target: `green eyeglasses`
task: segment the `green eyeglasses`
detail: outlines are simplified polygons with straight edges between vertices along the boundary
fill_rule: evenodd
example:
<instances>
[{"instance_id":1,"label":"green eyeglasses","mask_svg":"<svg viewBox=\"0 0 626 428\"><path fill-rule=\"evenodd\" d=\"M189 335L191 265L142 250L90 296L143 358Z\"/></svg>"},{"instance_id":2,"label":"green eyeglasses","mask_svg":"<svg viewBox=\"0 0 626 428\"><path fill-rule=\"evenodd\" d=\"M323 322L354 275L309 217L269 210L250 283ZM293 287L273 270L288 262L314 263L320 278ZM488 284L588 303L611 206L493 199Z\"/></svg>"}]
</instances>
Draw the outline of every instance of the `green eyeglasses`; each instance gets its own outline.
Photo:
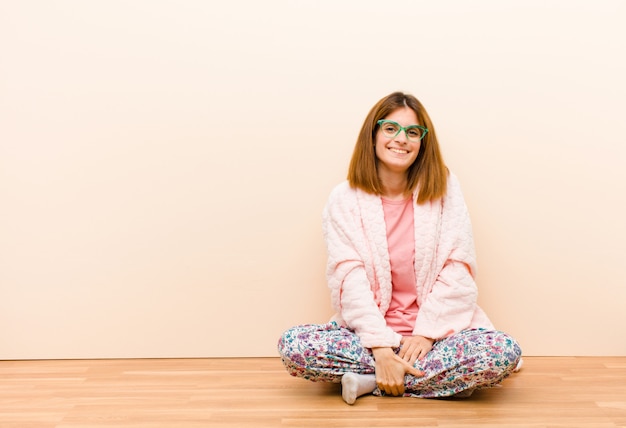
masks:
<instances>
[{"instance_id":1,"label":"green eyeglasses","mask_svg":"<svg viewBox=\"0 0 626 428\"><path fill-rule=\"evenodd\" d=\"M381 119L377 123L380 127L380 129L384 136L388 138L394 138L402 131L404 131L408 141L415 142L421 141L429 130L427 128L419 125L412 125L405 127L400 126L397 122Z\"/></svg>"}]
</instances>

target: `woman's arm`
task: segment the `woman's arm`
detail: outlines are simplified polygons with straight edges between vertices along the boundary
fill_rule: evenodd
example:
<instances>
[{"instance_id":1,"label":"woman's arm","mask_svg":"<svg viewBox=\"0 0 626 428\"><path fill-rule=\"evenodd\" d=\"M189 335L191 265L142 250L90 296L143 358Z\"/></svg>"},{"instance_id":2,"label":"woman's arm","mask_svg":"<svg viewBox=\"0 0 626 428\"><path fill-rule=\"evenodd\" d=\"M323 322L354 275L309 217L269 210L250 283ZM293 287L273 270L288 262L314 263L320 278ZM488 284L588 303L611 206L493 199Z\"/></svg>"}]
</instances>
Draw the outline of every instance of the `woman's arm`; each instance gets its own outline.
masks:
<instances>
[{"instance_id":1,"label":"woman's arm","mask_svg":"<svg viewBox=\"0 0 626 428\"><path fill-rule=\"evenodd\" d=\"M468 211L457 178L450 175L448 191L443 201L441 230L437 247L437 265L439 270L434 277L435 279L428 293L420 303L420 308L413 334L436 339L445 337L469 327L477 307L478 290L474 279L476 267L475 252L471 223Z\"/></svg>"},{"instance_id":2,"label":"woman's arm","mask_svg":"<svg viewBox=\"0 0 626 428\"><path fill-rule=\"evenodd\" d=\"M360 223L360 216L353 189L338 187L331 194L323 214L323 226L328 255L327 270L328 285L331 291L331 300L336 311L340 314L347 326L355 330L363 345L368 348L377 347L398 347L402 337L387 326L383 315L379 309L365 267L365 262L361 254L370 250Z\"/></svg>"}]
</instances>

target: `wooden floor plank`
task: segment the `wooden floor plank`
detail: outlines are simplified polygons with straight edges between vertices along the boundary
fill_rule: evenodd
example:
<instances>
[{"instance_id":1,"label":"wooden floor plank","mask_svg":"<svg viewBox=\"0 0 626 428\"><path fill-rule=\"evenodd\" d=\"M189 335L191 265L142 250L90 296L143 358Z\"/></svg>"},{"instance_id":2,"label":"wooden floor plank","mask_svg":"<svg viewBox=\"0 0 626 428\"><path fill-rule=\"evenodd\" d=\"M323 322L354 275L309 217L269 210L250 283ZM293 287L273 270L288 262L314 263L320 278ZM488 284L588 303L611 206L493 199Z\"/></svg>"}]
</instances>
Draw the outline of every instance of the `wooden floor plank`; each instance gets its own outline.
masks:
<instances>
[{"instance_id":1,"label":"wooden floor plank","mask_svg":"<svg viewBox=\"0 0 626 428\"><path fill-rule=\"evenodd\" d=\"M502 427L569 428L584 427L605 428L626 427L626 357L526 357L524 370L505 380L500 388L478 391L471 398L434 400L370 396L359 398L353 407L341 401L339 385L309 382L288 376L278 358L87 360L33 361L0 361L0 428L85 428L242 427L395 427Z\"/></svg>"}]
</instances>

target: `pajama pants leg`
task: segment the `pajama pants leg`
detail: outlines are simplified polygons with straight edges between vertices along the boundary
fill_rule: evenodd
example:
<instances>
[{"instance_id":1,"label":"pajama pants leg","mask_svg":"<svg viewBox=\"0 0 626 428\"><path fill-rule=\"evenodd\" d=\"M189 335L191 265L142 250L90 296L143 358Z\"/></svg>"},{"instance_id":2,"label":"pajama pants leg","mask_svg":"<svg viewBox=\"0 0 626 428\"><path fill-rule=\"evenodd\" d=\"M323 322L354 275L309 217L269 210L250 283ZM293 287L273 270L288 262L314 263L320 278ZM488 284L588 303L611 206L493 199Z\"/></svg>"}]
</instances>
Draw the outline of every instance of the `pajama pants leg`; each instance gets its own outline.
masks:
<instances>
[{"instance_id":1,"label":"pajama pants leg","mask_svg":"<svg viewBox=\"0 0 626 428\"><path fill-rule=\"evenodd\" d=\"M466 330L444 339L437 341L424 359L415 363L416 367L426 374L422 377L405 376L406 396L430 398L451 396L464 391L491 387L497 385L513 371L521 356L521 350L514 339L502 332L480 329ZM291 375L314 381L321 381L338 383L345 372L365 374L375 373L375 363L370 349L363 347L357 335L349 329L338 327L336 322L322 325L310 324L297 326L285 332L279 341L278 346L283 363ZM374 394L381 395L380 391L375 389Z\"/></svg>"},{"instance_id":2,"label":"pajama pants leg","mask_svg":"<svg viewBox=\"0 0 626 428\"><path fill-rule=\"evenodd\" d=\"M284 365L291 375L314 381L339 383L343 374L350 372L362 374L375 374L374 360L371 350L363 347L357 335L347 328L339 327L336 323L332 322L327 324L307 324L294 327L288 330L283 334L278 343L278 350Z\"/></svg>"},{"instance_id":3,"label":"pajama pants leg","mask_svg":"<svg viewBox=\"0 0 626 428\"><path fill-rule=\"evenodd\" d=\"M435 342L433 348L423 360L416 362L415 366L426 374L423 378L406 375L406 396L430 398L450 396L468 390L482 389L495 386L512 373L521 357L521 349L515 340L506 333L482 329L474 329L463 331L444 339Z\"/></svg>"}]
</instances>

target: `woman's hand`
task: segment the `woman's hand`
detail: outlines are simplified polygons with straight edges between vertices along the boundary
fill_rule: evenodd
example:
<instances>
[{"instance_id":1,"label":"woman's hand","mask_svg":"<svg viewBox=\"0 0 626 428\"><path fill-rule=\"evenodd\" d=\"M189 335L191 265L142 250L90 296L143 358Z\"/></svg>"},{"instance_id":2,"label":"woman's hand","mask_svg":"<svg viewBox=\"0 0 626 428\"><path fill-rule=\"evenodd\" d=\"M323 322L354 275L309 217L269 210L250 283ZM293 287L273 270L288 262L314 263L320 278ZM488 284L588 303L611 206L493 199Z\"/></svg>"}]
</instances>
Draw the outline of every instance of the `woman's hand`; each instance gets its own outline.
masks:
<instances>
[{"instance_id":1,"label":"woman's hand","mask_svg":"<svg viewBox=\"0 0 626 428\"><path fill-rule=\"evenodd\" d=\"M412 366L419 358L419 360L423 359L432 348L434 341L435 340L421 336L406 336L401 339L401 347L398 356L408 363Z\"/></svg>"},{"instance_id":2,"label":"woman's hand","mask_svg":"<svg viewBox=\"0 0 626 428\"><path fill-rule=\"evenodd\" d=\"M401 358L393 352L392 348L374 348L372 349L376 363L375 371L377 384L379 388L387 394L398 396L403 394L405 390L404 380L406 372L407 373L417 377L421 377L425 374L418 370L406 361Z\"/></svg>"}]
</instances>

